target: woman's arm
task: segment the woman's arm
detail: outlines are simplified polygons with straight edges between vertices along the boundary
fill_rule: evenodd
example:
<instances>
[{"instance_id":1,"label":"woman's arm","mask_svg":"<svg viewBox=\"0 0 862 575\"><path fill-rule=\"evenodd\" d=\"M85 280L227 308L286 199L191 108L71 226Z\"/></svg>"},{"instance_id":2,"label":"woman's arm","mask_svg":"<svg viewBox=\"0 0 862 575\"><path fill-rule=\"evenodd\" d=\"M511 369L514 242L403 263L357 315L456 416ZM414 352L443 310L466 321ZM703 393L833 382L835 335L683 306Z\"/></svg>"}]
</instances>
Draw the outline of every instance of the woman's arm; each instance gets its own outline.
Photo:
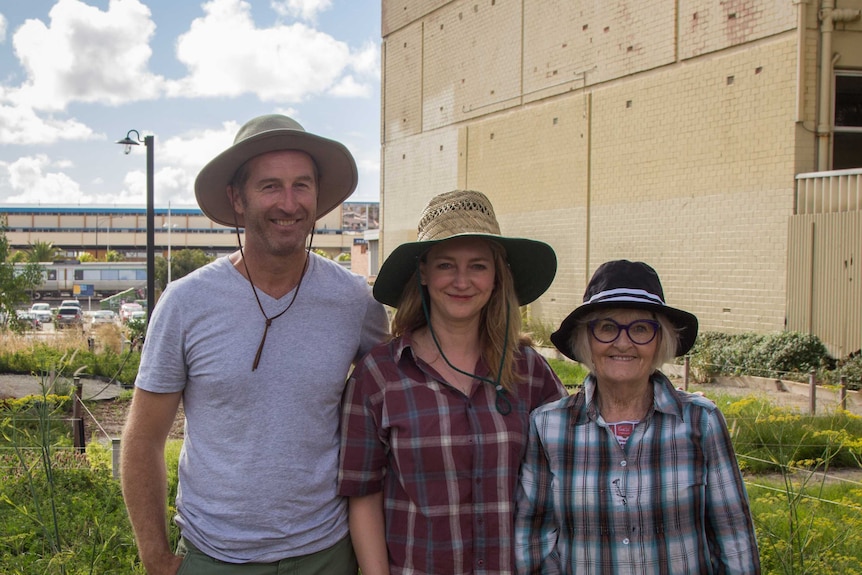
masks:
<instances>
[{"instance_id":1,"label":"woman's arm","mask_svg":"<svg viewBox=\"0 0 862 575\"><path fill-rule=\"evenodd\" d=\"M721 565L719 572L736 575L758 575L761 569L753 522L746 490L723 415L716 407L707 419L708 425L704 435L704 448L707 460L706 516L711 528L708 535L709 549L713 562Z\"/></svg>"},{"instance_id":2,"label":"woman's arm","mask_svg":"<svg viewBox=\"0 0 862 575\"><path fill-rule=\"evenodd\" d=\"M382 491L363 496L349 497L349 522L350 534L362 575L389 575L389 568L388 553L386 549Z\"/></svg>"}]
</instances>

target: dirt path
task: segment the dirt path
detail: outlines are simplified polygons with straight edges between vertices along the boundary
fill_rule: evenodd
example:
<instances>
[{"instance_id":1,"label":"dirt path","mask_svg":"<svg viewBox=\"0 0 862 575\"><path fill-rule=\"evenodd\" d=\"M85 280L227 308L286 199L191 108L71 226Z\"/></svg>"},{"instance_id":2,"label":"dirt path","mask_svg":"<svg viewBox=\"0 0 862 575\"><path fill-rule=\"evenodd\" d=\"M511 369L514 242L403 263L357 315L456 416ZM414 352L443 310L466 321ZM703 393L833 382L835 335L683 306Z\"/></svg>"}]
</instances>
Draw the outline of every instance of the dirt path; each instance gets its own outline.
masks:
<instances>
[{"instance_id":1,"label":"dirt path","mask_svg":"<svg viewBox=\"0 0 862 575\"><path fill-rule=\"evenodd\" d=\"M96 440L109 443L111 439L120 437L131 402L129 395L121 386L97 379L82 378L82 397L86 408L83 415L86 441ZM43 393L41 380L34 375L11 374L0 374L0 401L9 398L18 398L30 395L39 395ZM181 439L183 435L184 413L181 405L170 434L171 439Z\"/></svg>"}]
</instances>

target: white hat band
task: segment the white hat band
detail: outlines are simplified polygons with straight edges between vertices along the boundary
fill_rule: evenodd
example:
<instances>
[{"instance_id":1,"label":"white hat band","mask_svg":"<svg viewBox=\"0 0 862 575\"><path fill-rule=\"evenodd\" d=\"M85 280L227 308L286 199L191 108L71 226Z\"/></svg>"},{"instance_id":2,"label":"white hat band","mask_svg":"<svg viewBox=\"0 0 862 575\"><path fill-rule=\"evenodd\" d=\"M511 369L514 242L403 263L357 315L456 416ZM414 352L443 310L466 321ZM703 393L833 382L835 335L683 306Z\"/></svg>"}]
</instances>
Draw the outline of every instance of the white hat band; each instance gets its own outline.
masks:
<instances>
[{"instance_id":1,"label":"white hat band","mask_svg":"<svg viewBox=\"0 0 862 575\"><path fill-rule=\"evenodd\" d=\"M628 288L619 288L600 292L592 296L585 304L589 304L609 302L624 302L647 303L655 305L664 306L664 301L658 296L644 290L635 290Z\"/></svg>"}]
</instances>

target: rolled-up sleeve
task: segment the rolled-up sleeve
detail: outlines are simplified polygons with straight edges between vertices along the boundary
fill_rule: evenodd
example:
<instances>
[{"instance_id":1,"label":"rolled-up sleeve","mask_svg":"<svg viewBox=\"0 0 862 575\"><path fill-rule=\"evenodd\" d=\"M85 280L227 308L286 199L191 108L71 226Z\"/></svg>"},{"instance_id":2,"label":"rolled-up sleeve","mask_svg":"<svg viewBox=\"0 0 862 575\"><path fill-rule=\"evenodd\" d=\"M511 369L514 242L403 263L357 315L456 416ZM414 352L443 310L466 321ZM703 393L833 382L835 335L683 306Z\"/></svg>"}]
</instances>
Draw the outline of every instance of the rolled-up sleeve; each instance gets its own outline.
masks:
<instances>
[{"instance_id":1,"label":"rolled-up sleeve","mask_svg":"<svg viewBox=\"0 0 862 575\"><path fill-rule=\"evenodd\" d=\"M341 447L338 477L338 493L343 496L361 496L381 491L387 463L387 445L379 433L382 401L383 383L378 379L379 373L375 366L372 355L368 355L357 367L347 384L342 403L341 434Z\"/></svg>"}]
</instances>

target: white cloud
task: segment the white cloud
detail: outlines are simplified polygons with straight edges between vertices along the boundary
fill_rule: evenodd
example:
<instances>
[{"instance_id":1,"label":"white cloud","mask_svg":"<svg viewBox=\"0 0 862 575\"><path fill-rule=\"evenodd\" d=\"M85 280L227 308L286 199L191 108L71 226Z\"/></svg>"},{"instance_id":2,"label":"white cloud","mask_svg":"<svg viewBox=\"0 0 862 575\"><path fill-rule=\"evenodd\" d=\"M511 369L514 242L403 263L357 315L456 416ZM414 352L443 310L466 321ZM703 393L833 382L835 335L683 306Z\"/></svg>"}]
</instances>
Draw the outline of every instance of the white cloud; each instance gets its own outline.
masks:
<instances>
[{"instance_id":1,"label":"white cloud","mask_svg":"<svg viewBox=\"0 0 862 575\"><path fill-rule=\"evenodd\" d=\"M248 3L237 0L213 0L203 5L205 16L194 21L188 32L179 37L177 44L177 56L188 68L190 76L181 81L172 83L170 93L175 96L217 96L234 97L251 92L263 101L298 102L316 94L325 93L340 85L345 70L353 61L348 45L303 24L279 25L264 29L257 29L252 20Z\"/></svg>"},{"instance_id":2,"label":"white cloud","mask_svg":"<svg viewBox=\"0 0 862 575\"><path fill-rule=\"evenodd\" d=\"M380 80L380 48L378 43L369 41L357 52L351 57L351 68L361 75L373 78L376 80Z\"/></svg>"},{"instance_id":3,"label":"white cloud","mask_svg":"<svg viewBox=\"0 0 862 575\"><path fill-rule=\"evenodd\" d=\"M166 166L155 171L153 185L155 205L164 206L170 201L175 205L195 205L192 182L189 178L189 172L178 167ZM142 170L135 170L129 172L125 175L121 189L118 194L109 194L105 196L98 196L96 201L100 203L144 205L146 201L146 173Z\"/></svg>"},{"instance_id":4,"label":"white cloud","mask_svg":"<svg viewBox=\"0 0 862 575\"><path fill-rule=\"evenodd\" d=\"M93 202L93 198L81 192L80 187L76 182L63 173L47 171L52 167L47 156L41 154L32 156L21 157L6 166L8 181L12 194L5 200L11 203L68 203L72 204Z\"/></svg>"},{"instance_id":5,"label":"white cloud","mask_svg":"<svg viewBox=\"0 0 862 575\"><path fill-rule=\"evenodd\" d=\"M41 117L36 114L33 109L26 106L6 106L0 100L0 145L7 144L29 145L54 143L63 140L75 141L104 139L103 137L95 134L91 128L73 118L64 120L56 119L50 116Z\"/></svg>"},{"instance_id":6,"label":"white cloud","mask_svg":"<svg viewBox=\"0 0 862 575\"><path fill-rule=\"evenodd\" d=\"M49 13L20 22L0 13L0 46L3 58L0 83L0 202L143 204L145 197L144 146L134 147L135 160L124 162L117 146L118 162L98 162L106 152L100 147L122 135L114 125L121 116L123 130L129 124L156 134L156 203L195 204L193 182L201 167L231 144L240 125L232 121L202 132L187 127L213 126L213 118L233 118L237 108L262 102L267 111L277 110L302 122L300 102L310 110L320 94L368 99L379 83L380 53L378 44L351 45L317 29L315 19L332 7L332 0L269 0L279 19L255 23L249 0L198 0L166 13L174 22L157 30L152 15L165 5L145 0L48 0ZM369 149L367 162L357 157L364 182L379 175L379 152L375 141ZM172 118L196 105L192 98L208 98L200 102L201 119L172 123ZM122 108L123 114L105 108L143 100L152 102ZM127 119L137 113L147 114L141 122ZM79 142L97 142L91 153ZM182 123L189 132L177 134L173 129ZM75 157L76 167L60 157ZM170 97L191 100L171 103ZM169 63L172 45L176 59Z\"/></svg>"},{"instance_id":7,"label":"white cloud","mask_svg":"<svg viewBox=\"0 0 862 575\"><path fill-rule=\"evenodd\" d=\"M49 13L49 25L37 19L29 19L13 34L13 46L27 78L20 88L6 91L10 101L40 110L62 110L72 101L117 105L131 101L152 98L158 95L163 78L149 73L148 66L151 50L148 43L155 31L149 8L138 0L110 0L107 12L77 0L58 0Z\"/></svg>"},{"instance_id":8,"label":"white cloud","mask_svg":"<svg viewBox=\"0 0 862 575\"><path fill-rule=\"evenodd\" d=\"M297 18L310 22L314 22L318 13L326 10L331 7L331 0L274 0L270 3L272 8L280 17Z\"/></svg>"},{"instance_id":9,"label":"white cloud","mask_svg":"<svg viewBox=\"0 0 862 575\"><path fill-rule=\"evenodd\" d=\"M342 78L330 91L331 94L341 97L366 97L370 96L372 92L370 86L357 82L353 77L348 75Z\"/></svg>"}]
</instances>

